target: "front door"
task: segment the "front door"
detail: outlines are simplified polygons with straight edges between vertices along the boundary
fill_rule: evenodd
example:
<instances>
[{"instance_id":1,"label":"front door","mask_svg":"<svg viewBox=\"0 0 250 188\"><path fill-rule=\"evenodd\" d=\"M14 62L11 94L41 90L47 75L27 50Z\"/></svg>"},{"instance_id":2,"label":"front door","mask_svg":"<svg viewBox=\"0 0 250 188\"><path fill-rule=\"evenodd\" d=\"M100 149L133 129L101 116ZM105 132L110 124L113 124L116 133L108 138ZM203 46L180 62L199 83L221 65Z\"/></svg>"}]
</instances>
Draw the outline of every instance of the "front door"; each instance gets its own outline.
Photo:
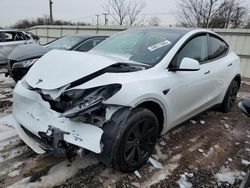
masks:
<instances>
[{"instance_id":1,"label":"front door","mask_svg":"<svg viewBox=\"0 0 250 188\"><path fill-rule=\"evenodd\" d=\"M176 125L182 122L200 112L205 109L210 105L209 98L211 94L213 89L213 85L211 83L211 72L210 68L212 68L207 64L202 64L208 60L208 43L207 34L202 35L196 36L189 40L176 55L172 62L172 66L179 67L181 63L183 58L187 57L190 58L195 59L200 62L201 66L200 70L196 71L182 71L170 72L171 76L171 80L173 80L171 88L169 92L166 97L167 103L172 109L167 109L169 117L168 116L169 123L171 127Z\"/></svg>"}]
</instances>

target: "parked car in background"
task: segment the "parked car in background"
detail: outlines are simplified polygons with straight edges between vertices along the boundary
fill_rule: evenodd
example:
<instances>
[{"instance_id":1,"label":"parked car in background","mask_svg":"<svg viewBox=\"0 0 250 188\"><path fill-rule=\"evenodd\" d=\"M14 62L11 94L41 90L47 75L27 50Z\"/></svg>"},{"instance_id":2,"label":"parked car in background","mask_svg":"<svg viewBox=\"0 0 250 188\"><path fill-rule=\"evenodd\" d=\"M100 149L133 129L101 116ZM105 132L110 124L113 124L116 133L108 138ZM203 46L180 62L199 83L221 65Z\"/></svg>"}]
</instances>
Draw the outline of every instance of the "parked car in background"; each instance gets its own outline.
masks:
<instances>
[{"instance_id":1,"label":"parked car in background","mask_svg":"<svg viewBox=\"0 0 250 188\"><path fill-rule=\"evenodd\" d=\"M79 51L84 52L88 51L107 38L107 36L80 35L73 35L69 36L66 36L55 40L43 46L38 44L22 45L21 45L16 48L9 54L8 59L8 72L6 76L10 75L16 82L22 78L28 71L33 64L42 56L48 52L53 49L67 50L72 51Z\"/></svg>"},{"instance_id":2,"label":"parked car in background","mask_svg":"<svg viewBox=\"0 0 250 188\"><path fill-rule=\"evenodd\" d=\"M10 30L0 30L0 64L6 64L7 62L7 57L12 50L19 45L24 44L38 43L39 39L39 38L31 33L22 31Z\"/></svg>"},{"instance_id":3,"label":"parked car in background","mask_svg":"<svg viewBox=\"0 0 250 188\"><path fill-rule=\"evenodd\" d=\"M140 28L117 33L104 41L86 53L67 51L54 50L46 54L32 67L23 80L17 83L13 93L13 114L18 123L16 129L21 138L36 152L41 154L50 150L54 155L60 157L73 155L85 149L99 154L100 160L114 168L126 172L132 172L144 165L154 150L155 145L160 134L164 134L179 124L208 109L218 105L223 112L228 112L233 108L240 85L241 79L239 62L240 58L230 49L228 44L218 35L212 31L201 29L163 28Z\"/></svg>"}]
</instances>

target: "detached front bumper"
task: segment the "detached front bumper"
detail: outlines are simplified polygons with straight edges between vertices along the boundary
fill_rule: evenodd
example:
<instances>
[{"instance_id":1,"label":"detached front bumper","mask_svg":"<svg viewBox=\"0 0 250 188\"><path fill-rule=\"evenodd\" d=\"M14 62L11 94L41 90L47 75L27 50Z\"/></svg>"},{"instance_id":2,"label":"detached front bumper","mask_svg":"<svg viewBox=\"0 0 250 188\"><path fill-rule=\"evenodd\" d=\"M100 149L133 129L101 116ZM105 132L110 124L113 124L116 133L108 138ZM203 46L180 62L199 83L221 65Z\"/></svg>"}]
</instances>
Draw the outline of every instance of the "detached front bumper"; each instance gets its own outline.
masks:
<instances>
[{"instance_id":1,"label":"detached front bumper","mask_svg":"<svg viewBox=\"0 0 250 188\"><path fill-rule=\"evenodd\" d=\"M59 118L60 113L52 110L48 102L44 101L40 95L34 91L25 88L22 84L20 80L16 86L13 92L13 113L15 118L19 124L16 127L17 132L23 141L37 153L41 154L45 152L45 147L35 139L31 137L29 133L42 140L41 135L47 133L52 130L52 129L63 133L64 134L60 134L62 139L67 143L84 148L96 153L100 153L101 151L100 141L103 133L102 129L96 126L79 122L74 122L67 118Z\"/></svg>"}]
</instances>

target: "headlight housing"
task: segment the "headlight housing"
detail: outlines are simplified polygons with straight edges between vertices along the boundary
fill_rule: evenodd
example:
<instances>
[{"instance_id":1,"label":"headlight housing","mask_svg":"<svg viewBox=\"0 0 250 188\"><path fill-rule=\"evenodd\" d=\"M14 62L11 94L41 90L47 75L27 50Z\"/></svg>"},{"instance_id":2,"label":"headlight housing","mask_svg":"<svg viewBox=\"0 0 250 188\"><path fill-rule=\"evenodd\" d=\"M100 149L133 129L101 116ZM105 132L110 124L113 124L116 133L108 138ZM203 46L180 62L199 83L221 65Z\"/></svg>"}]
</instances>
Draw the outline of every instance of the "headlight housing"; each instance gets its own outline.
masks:
<instances>
[{"instance_id":1,"label":"headlight housing","mask_svg":"<svg viewBox=\"0 0 250 188\"><path fill-rule=\"evenodd\" d=\"M34 59L25 61L18 62L13 64L12 68L27 68L32 66L39 58L36 58L38 59Z\"/></svg>"},{"instance_id":2,"label":"headlight housing","mask_svg":"<svg viewBox=\"0 0 250 188\"><path fill-rule=\"evenodd\" d=\"M115 94L121 89L121 85L119 84L113 84L111 85L103 86L91 89L85 90L72 90L65 93L65 95L66 95L72 98L76 98L77 100L78 101L73 104L74 107L66 111L60 115L60 117L64 117L71 118L79 116L85 113L89 112L90 108L92 110L99 108L103 101L107 100Z\"/></svg>"}]
</instances>

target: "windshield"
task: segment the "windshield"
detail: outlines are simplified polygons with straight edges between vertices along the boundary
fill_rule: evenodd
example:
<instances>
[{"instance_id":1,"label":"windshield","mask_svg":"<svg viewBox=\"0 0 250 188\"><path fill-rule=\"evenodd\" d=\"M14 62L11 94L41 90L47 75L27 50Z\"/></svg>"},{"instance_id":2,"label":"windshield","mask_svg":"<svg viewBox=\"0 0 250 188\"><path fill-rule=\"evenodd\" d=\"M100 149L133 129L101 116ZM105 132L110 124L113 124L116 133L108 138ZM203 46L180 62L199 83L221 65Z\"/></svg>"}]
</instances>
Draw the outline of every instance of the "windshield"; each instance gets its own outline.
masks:
<instances>
[{"instance_id":1,"label":"windshield","mask_svg":"<svg viewBox=\"0 0 250 188\"><path fill-rule=\"evenodd\" d=\"M46 45L49 49L56 49L69 50L73 48L74 46L78 44L83 40L82 37L76 36L67 36L62 38L61 38L54 41Z\"/></svg>"},{"instance_id":2,"label":"windshield","mask_svg":"<svg viewBox=\"0 0 250 188\"><path fill-rule=\"evenodd\" d=\"M145 30L131 30L118 33L107 39L101 43L91 50L93 52L118 56L122 56L124 58L141 63L145 63L151 65L158 63L166 54L172 47L180 37L180 34L170 30L166 30L160 29L162 30L153 29Z\"/></svg>"}]
</instances>

